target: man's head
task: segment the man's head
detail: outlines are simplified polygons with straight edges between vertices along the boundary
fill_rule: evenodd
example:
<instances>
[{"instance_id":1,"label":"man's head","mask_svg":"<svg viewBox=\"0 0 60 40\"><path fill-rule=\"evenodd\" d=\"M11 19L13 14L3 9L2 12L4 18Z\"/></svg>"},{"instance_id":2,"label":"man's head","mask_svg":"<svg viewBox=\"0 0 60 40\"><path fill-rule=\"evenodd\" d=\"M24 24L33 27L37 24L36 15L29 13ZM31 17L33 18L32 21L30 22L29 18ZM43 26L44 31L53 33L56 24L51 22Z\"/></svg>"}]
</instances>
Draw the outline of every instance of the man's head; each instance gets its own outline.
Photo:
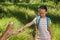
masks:
<instances>
[{"instance_id":1,"label":"man's head","mask_svg":"<svg viewBox=\"0 0 60 40\"><path fill-rule=\"evenodd\" d=\"M40 14L41 18L42 17L46 16L47 12L47 7L45 5L41 5L38 10Z\"/></svg>"}]
</instances>

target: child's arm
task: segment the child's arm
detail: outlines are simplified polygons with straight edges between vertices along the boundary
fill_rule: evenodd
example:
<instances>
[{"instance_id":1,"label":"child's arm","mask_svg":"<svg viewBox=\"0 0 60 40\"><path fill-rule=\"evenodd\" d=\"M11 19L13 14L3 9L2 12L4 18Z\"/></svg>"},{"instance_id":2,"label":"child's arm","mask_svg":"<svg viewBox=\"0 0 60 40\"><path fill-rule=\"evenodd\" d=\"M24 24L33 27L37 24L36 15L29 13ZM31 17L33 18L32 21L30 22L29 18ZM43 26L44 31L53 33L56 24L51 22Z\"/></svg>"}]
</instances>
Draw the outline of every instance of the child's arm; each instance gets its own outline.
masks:
<instances>
[{"instance_id":1,"label":"child's arm","mask_svg":"<svg viewBox=\"0 0 60 40\"><path fill-rule=\"evenodd\" d=\"M35 23L32 21L29 23L28 23L24 26L18 30L11 32L10 35L17 34L24 30L24 29L29 27L33 24Z\"/></svg>"},{"instance_id":2,"label":"child's arm","mask_svg":"<svg viewBox=\"0 0 60 40\"><path fill-rule=\"evenodd\" d=\"M48 26L48 31L49 31L51 36L51 40L52 40L52 25L50 21L48 24L49 28Z\"/></svg>"}]
</instances>

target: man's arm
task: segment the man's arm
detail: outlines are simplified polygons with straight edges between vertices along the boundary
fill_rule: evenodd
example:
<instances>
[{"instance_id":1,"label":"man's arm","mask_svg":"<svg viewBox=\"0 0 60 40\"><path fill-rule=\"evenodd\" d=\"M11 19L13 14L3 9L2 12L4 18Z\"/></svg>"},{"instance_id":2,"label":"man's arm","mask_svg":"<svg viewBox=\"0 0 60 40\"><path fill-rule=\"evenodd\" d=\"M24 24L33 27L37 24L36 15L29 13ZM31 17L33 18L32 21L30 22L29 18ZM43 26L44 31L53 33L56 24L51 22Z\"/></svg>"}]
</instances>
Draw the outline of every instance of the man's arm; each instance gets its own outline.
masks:
<instances>
[{"instance_id":1,"label":"man's arm","mask_svg":"<svg viewBox=\"0 0 60 40\"><path fill-rule=\"evenodd\" d=\"M51 36L51 40L52 40L52 23L50 21L48 24L48 27L49 25L48 30Z\"/></svg>"},{"instance_id":2,"label":"man's arm","mask_svg":"<svg viewBox=\"0 0 60 40\"><path fill-rule=\"evenodd\" d=\"M4 33L1 35L0 40L5 40L10 36L8 36L10 32L13 27L13 22L10 22L7 27Z\"/></svg>"},{"instance_id":3,"label":"man's arm","mask_svg":"<svg viewBox=\"0 0 60 40\"><path fill-rule=\"evenodd\" d=\"M17 34L24 30L26 28L28 28L33 24L35 23L32 21L28 23L18 30L11 32L10 35Z\"/></svg>"}]
</instances>

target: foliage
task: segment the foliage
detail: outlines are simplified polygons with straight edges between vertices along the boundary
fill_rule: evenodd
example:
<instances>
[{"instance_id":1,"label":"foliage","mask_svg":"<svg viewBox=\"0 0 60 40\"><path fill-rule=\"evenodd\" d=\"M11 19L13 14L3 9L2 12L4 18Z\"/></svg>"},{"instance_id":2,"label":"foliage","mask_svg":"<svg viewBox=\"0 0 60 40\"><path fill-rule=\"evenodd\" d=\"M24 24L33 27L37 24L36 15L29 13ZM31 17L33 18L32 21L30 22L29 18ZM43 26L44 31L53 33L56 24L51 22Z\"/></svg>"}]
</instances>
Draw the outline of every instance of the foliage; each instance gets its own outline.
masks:
<instances>
[{"instance_id":1,"label":"foliage","mask_svg":"<svg viewBox=\"0 0 60 40\"><path fill-rule=\"evenodd\" d=\"M3 32L4 32L6 28L8 23L11 21L15 22L14 23L14 28L11 30L14 30L12 31L17 30L27 23L33 20L33 19L38 13L38 7L43 4L45 4L48 8L48 12L47 16L51 18L52 22L53 36L53 40L60 40L59 35L60 37L60 13L59 15L60 11L60 4L59 0L45 0L47 1L41 0L1 0L0 3L0 36L1 36ZM25 29L25 31L17 35L13 35L6 40L33 40L34 38L33 39L34 35L34 27L30 27L32 28ZM32 26L34 26L33 24Z\"/></svg>"}]
</instances>

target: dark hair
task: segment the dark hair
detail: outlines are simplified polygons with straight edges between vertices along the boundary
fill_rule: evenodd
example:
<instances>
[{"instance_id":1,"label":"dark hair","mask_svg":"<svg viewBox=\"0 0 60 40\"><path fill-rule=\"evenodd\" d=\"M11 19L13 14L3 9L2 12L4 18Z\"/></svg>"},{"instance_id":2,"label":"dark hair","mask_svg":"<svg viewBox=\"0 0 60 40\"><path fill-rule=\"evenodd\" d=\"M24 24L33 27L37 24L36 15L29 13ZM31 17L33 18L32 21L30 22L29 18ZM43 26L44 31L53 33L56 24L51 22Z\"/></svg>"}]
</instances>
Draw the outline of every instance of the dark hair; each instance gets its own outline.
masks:
<instances>
[{"instance_id":1,"label":"dark hair","mask_svg":"<svg viewBox=\"0 0 60 40\"><path fill-rule=\"evenodd\" d=\"M47 8L46 5L42 5L38 8L43 9L45 9L47 12Z\"/></svg>"}]
</instances>

